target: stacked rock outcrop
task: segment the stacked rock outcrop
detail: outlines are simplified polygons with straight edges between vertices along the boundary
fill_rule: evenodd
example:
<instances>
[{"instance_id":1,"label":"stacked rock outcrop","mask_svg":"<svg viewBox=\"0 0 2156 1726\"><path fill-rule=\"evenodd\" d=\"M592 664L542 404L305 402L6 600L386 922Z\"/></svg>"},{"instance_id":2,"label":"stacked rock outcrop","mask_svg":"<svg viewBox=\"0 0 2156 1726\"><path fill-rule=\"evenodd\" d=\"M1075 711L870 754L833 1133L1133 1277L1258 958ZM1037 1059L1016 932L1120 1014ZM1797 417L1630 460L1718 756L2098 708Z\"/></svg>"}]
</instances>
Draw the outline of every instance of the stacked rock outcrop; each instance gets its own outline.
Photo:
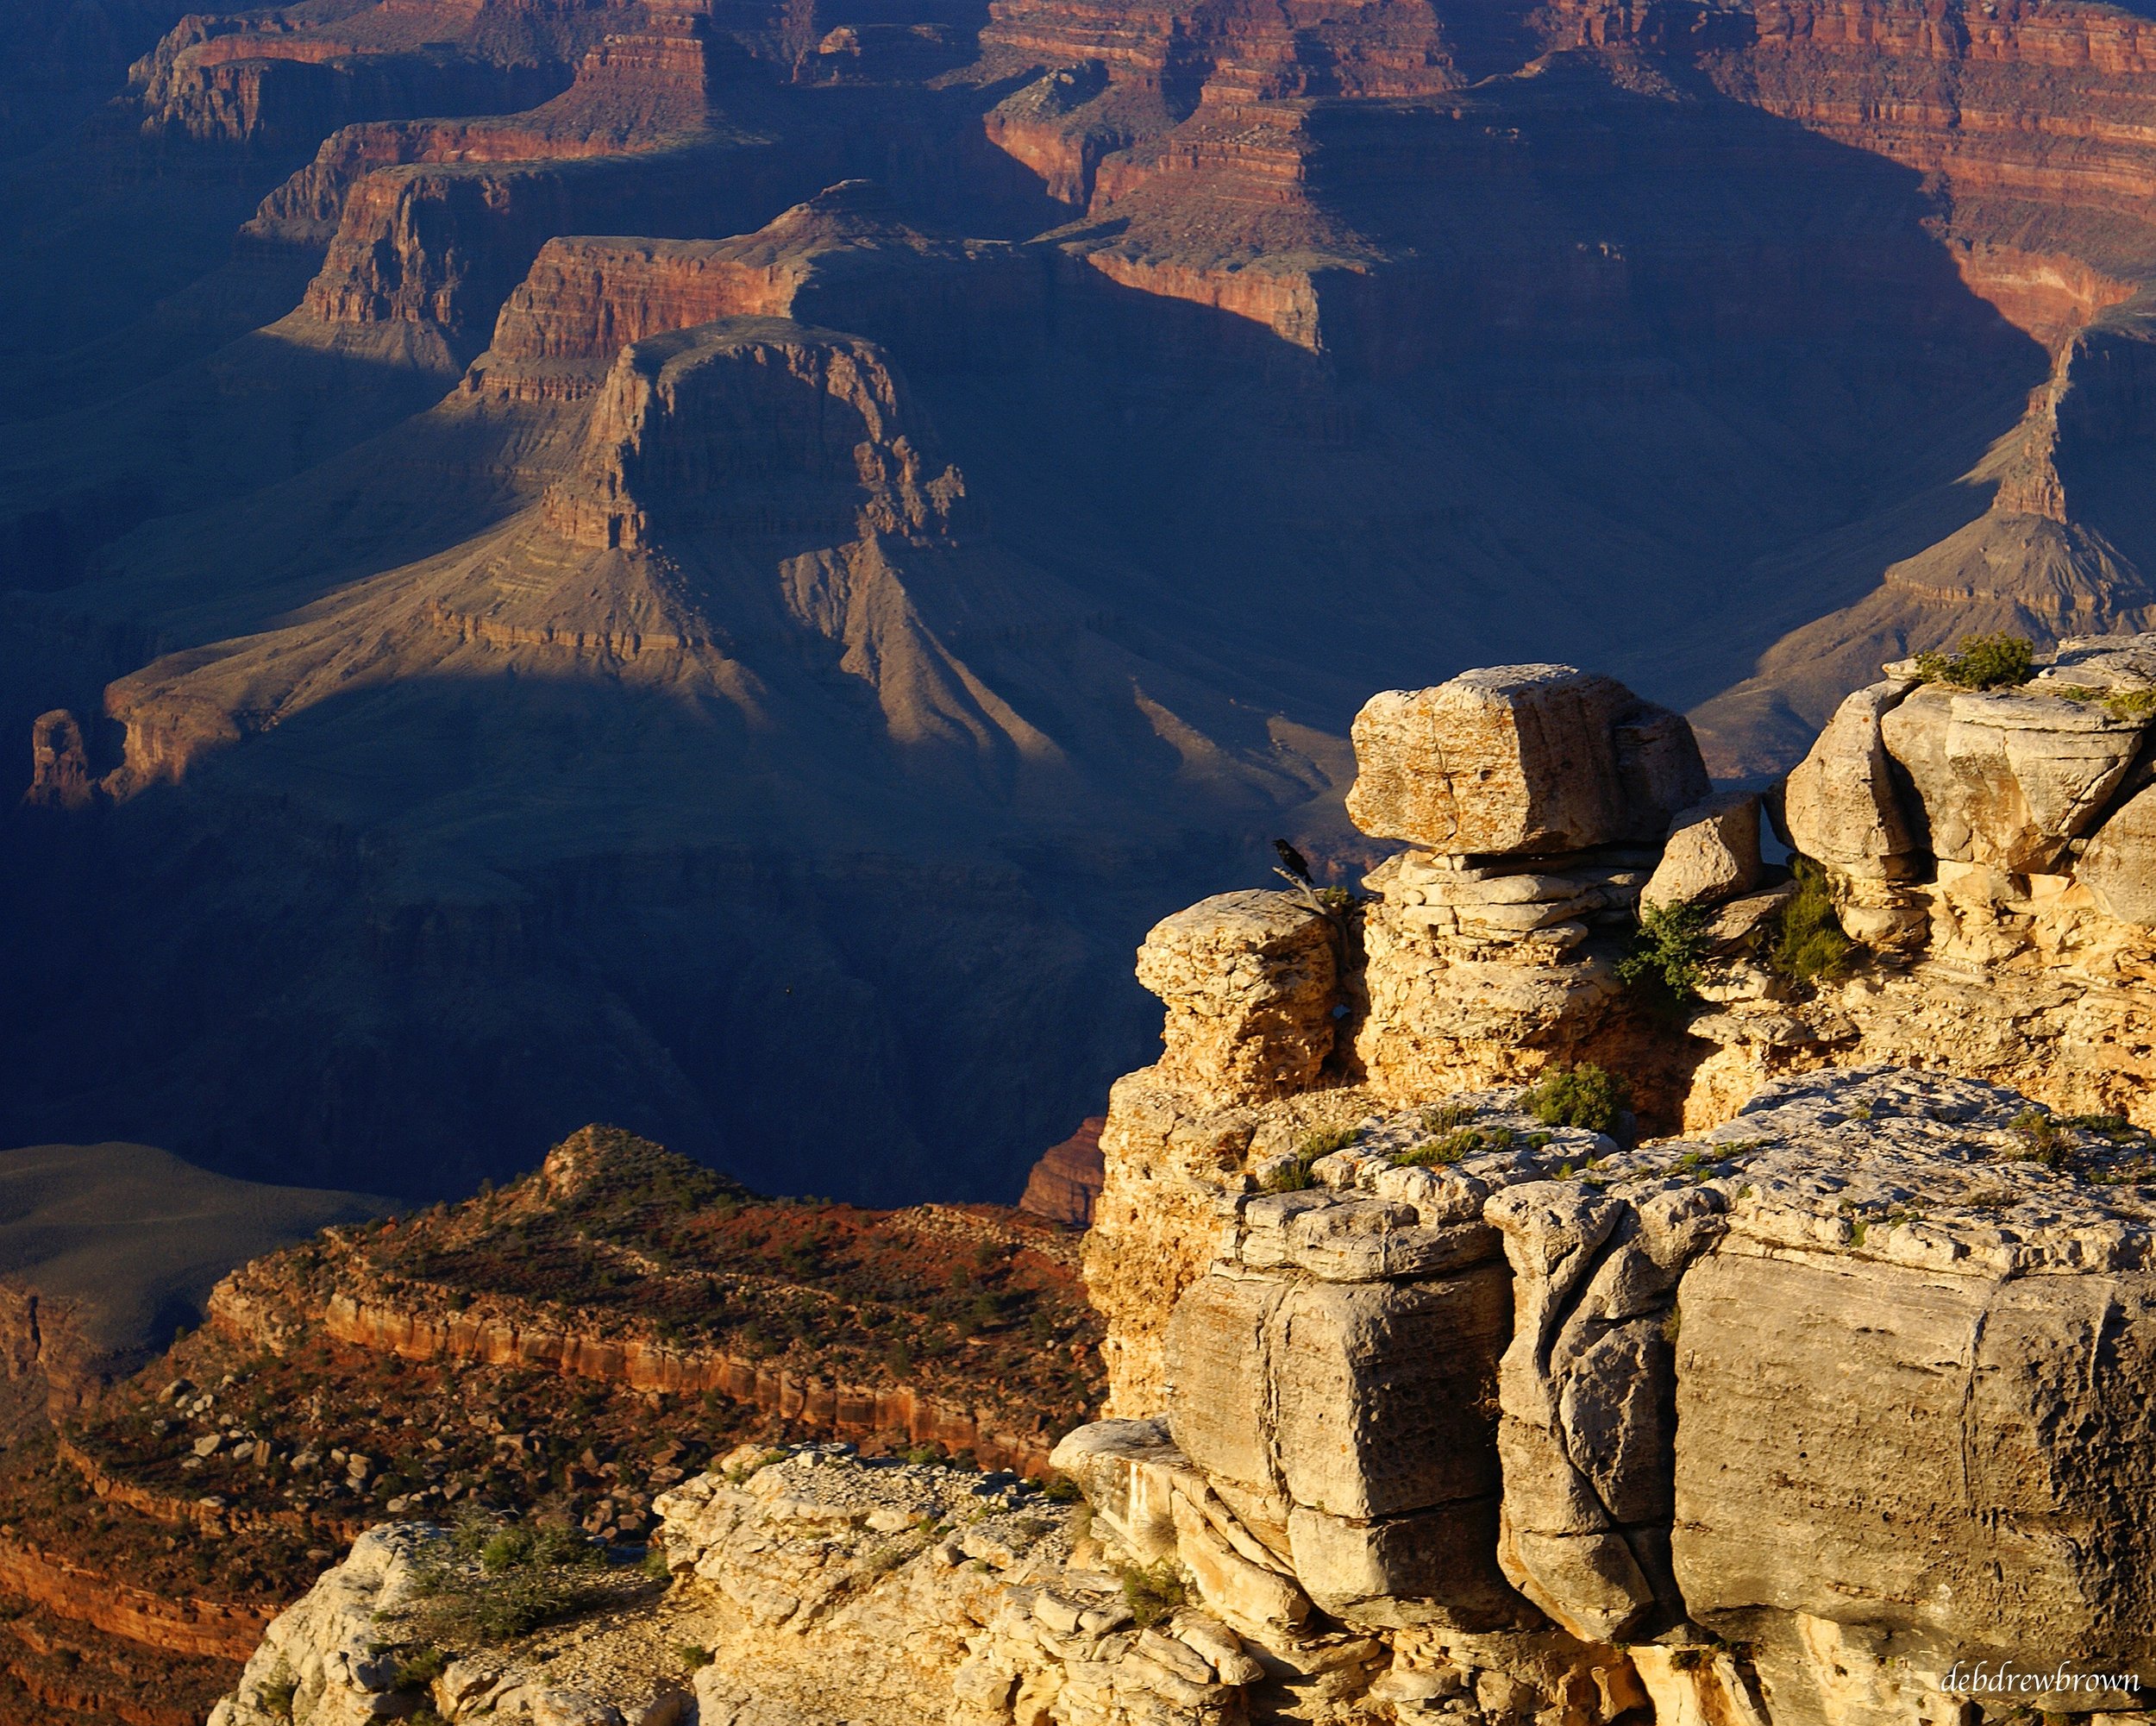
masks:
<instances>
[{"instance_id":1,"label":"stacked rock outcrop","mask_svg":"<svg viewBox=\"0 0 2156 1726\"><path fill-rule=\"evenodd\" d=\"M1557 667L1494 668L1426 691L1374 697L1355 725L1360 769L1349 809L1372 835L1412 841L1364 878L1370 898L1332 915L1289 894L1228 896L1179 913L1148 936L1139 975L1169 1002L1163 1062L1119 1083L1103 1138L1108 1164L1090 1251L1094 1297L1111 1318L1108 1358L1119 1408L1148 1412L1163 1383L1163 1290L1187 1286L1203 1269L1188 1182L1213 1182L1315 1131L1351 1129L1374 1113L1588 1061L1626 1074L1642 1119L1659 1129L1712 1127L1774 1078L1823 1066L1894 1062L2005 1083L2058 1108L2156 1122L2147 1093L2156 1000L2156 897L2144 829L2156 825L2147 737L2156 715L2156 637L2070 640L2023 685L1977 691L1923 680L1913 661L1849 698L1771 803L1796 851L1816 865L1838 924L1823 959L1775 956L1801 883L1761 858L1758 799L1710 792L1683 719L1650 707L1612 681ZM1285 1010L1267 985L1256 919L1339 951L1338 982ZM1680 911L1668 951L1686 976L1683 1012L1620 977L1636 916ZM1197 1058L1191 1039L1202 1024L1229 1041ZM1256 1070L1307 1076L1252 1083Z\"/></svg>"},{"instance_id":2,"label":"stacked rock outcrop","mask_svg":"<svg viewBox=\"0 0 2156 1726\"><path fill-rule=\"evenodd\" d=\"M2134 1706L2156 1646L2145 1579L2156 1524L2136 1509L2149 1478L2156 1350L2156 1169L2147 1133L2053 1121L2011 1091L1882 1066L1779 1081L1712 1132L1629 1149L1578 1128L1532 1132L1513 1091L1372 1117L1354 1145L1315 1159L1300 1191L1219 1182L1213 1263L1171 1309L1157 1415L1083 1428L1056 1453L1134 1554L1178 1560L1206 1606L1267 1658L1288 1660L1326 1634L1364 1634L1363 1702L1470 1720L1608 1720L1650 1698L1658 1717L1812 1721L1965 1718L1952 1672L2008 1660L2045 1673L2040 1707L2066 1713Z\"/></svg>"},{"instance_id":3,"label":"stacked rock outcrop","mask_svg":"<svg viewBox=\"0 0 2156 1726\"><path fill-rule=\"evenodd\" d=\"M1423 844L1370 876L1375 901L1302 893L1232 893L1163 921L1140 952L1140 976L1169 1002L1163 1061L1118 1085L1102 1141L1107 1176L1087 1250L1089 1288L1109 1320L1110 1409L1053 1452L1089 1503L1081 1521L1016 1482L811 1447L775 1458L745 1450L657 1502L671 1589L427 1673L335 1654L409 1642L412 1564L451 1565L440 1533L375 1535L272 1631L217 1726L379 1716L428 1703L448 1719L950 1722L950 1726L1220 1726L1250 1720L1502 1726L1873 1726L1891 1720L1971 1726L1998 1711L1967 1675L2017 1669L2016 1704L2116 1723L2142 1706L2156 1641L2156 1136L2117 1114L2062 1117L1983 1077L1864 1059L1903 1021L1865 1007L1937 987L1938 961L1854 913L1935 905L1977 872L2071 867L2138 801L2142 641L2072 646L2018 694L1977 697L1903 678L1853 701L1783 800L1789 828L1828 854L1794 882L1771 878L1752 799L1708 796L1683 722L1564 667L1503 668L1365 712L1357 818ZM1825 881L1875 945L1847 981L1768 970L1761 941ZM1643 1074L1639 1108L1706 1114L1683 1134L1644 1138L1609 1085L1552 1066L1659 1048L1682 1056ZM1642 1007L1625 953L1633 913L1701 1001L1691 1020ZM1736 1021L1783 1064L1729 1100L1728 1046L1701 1024ZM1981 1010L1965 995L1936 1006L1999 1039L2024 971L1999 964ZM690 1635L715 1658L687 1680L660 1673L651 1649ZM2052 892L2088 930L2128 926L2072 881ZM1556 907L1460 938L1463 907ZM2129 826L2109 840L2124 881L2141 857ZM1480 901L1457 890L1507 880L1530 890ZM1875 764L1856 791L1834 769ZM1970 1044L1925 1051L1949 1069Z\"/></svg>"}]
</instances>

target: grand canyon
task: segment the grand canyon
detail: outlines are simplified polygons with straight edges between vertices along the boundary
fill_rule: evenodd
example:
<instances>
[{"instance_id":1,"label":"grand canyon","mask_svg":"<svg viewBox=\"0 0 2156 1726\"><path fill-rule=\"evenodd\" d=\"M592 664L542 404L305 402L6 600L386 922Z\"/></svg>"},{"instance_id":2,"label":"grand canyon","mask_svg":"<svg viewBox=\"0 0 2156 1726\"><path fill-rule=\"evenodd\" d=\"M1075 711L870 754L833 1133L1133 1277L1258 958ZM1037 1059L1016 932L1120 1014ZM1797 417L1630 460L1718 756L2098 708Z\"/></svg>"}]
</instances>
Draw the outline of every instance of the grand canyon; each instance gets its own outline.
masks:
<instances>
[{"instance_id":1,"label":"grand canyon","mask_svg":"<svg viewBox=\"0 0 2156 1726\"><path fill-rule=\"evenodd\" d=\"M0 1720L1023 1726L1876 1726L2136 1713L2148 1661L2156 953L2156 8L2066 0L335 0L200 13L166 0L16 0L0 28ZM1964 1660L2088 1669L2007 1700L1951 1685Z\"/></svg>"}]
</instances>

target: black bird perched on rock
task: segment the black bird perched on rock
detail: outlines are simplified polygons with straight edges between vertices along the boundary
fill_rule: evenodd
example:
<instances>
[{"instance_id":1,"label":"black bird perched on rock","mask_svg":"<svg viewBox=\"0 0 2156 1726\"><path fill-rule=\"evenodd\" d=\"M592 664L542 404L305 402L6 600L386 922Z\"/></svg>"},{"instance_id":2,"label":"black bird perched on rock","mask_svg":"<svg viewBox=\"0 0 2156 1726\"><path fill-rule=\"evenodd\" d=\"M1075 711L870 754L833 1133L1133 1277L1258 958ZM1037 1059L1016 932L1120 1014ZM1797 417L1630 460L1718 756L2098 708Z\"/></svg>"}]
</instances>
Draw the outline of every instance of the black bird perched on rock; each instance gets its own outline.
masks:
<instances>
[{"instance_id":1,"label":"black bird perched on rock","mask_svg":"<svg viewBox=\"0 0 2156 1726\"><path fill-rule=\"evenodd\" d=\"M1285 838L1276 838L1272 842L1288 875L1307 885L1313 882L1310 867L1306 857L1294 846Z\"/></svg>"}]
</instances>

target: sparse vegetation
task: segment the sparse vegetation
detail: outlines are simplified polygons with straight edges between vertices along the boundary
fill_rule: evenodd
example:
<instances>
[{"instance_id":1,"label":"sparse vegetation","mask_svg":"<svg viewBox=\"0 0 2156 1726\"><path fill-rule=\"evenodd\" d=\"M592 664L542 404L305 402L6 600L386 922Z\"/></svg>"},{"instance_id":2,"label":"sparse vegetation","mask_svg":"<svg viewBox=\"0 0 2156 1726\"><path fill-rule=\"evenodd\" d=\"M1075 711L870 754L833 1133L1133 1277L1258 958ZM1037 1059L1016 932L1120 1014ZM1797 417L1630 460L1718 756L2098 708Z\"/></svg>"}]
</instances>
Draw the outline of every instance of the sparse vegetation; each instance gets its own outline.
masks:
<instances>
[{"instance_id":1,"label":"sparse vegetation","mask_svg":"<svg viewBox=\"0 0 2156 1726\"><path fill-rule=\"evenodd\" d=\"M295 1702L298 1688L298 1679L287 1666L280 1664L257 1692L263 1709L277 1718L290 1720L293 1717Z\"/></svg>"},{"instance_id":2,"label":"sparse vegetation","mask_svg":"<svg viewBox=\"0 0 2156 1726\"><path fill-rule=\"evenodd\" d=\"M1631 1104L1629 1086L1622 1077L1591 1063L1571 1068L1546 1073L1526 1092L1522 1106L1538 1120L1549 1127L1567 1127L1614 1134Z\"/></svg>"},{"instance_id":3,"label":"sparse vegetation","mask_svg":"<svg viewBox=\"0 0 2156 1726\"><path fill-rule=\"evenodd\" d=\"M2009 1125L2021 1145L2017 1160L2037 1162L2053 1168L2065 1166L2072 1147L2071 1137L2047 1112L2033 1108L2015 1116Z\"/></svg>"},{"instance_id":4,"label":"sparse vegetation","mask_svg":"<svg viewBox=\"0 0 2156 1726\"><path fill-rule=\"evenodd\" d=\"M422 1662L445 1648L467 1648L506 1641L595 1603L603 1591L597 1585L605 1568L603 1551L571 1528L511 1525L486 1538L479 1548L476 1576L468 1562L470 1535L461 1527L453 1555L433 1558L415 1566L415 1604L407 1618Z\"/></svg>"},{"instance_id":5,"label":"sparse vegetation","mask_svg":"<svg viewBox=\"0 0 2156 1726\"><path fill-rule=\"evenodd\" d=\"M1953 655L1938 651L1920 652L1916 656L1917 673L1923 681L1973 691L2019 686L2028 681L2034 669L2034 643L2028 638L2003 633L1964 636Z\"/></svg>"},{"instance_id":6,"label":"sparse vegetation","mask_svg":"<svg viewBox=\"0 0 2156 1726\"><path fill-rule=\"evenodd\" d=\"M1647 994L1661 1008L1684 1014L1700 1001L1708 950L1706 932L1710 915L1704 907L1689 904L1670 906L1648 905L1643 911L1633 949L1618 964L1619 980Z\"/></svg>"},{"instance_id":7,"label":"sparse vegetation","mask_svg":"<svg viewBox=\"0 0 2156 1726\"><path fill-rule=\"evenodd\" d=\"M2156 714L2156 688L2122 690L2106 690L2084 686L2046 687L2062 698L2079 703L2100 705L2113 719L2124 723L2143 724Z\"/></svg>"},{"instance_id":8,"label":"sparse vegetation","mask_svg":"<svg viewBox=\"0 0 2156 1726\"><path fill-rule=\"evenodd\" d=\"M685 1643L678 1646L676 1653L684 1668L693 1673L712 1664L714 1657L710 1650L698 1644Z\"/></svg>"},{"instance_id":9,"label":"sparse vegetation","mask_svg":"<svg viewBox=\"0 0 2156 1726\"><path fill-rule=\"evenodd\" d=\"M427 1686L446 1669L451 1658L440 1648L426 1648L399 1660L392 1687L398 1691L417 1690Z\"/></svg>"},{"instance_id":10,"label":"sparse vegetation","mask_svg":"<svg viewBox=\"0 0 2156 1726\"><path fill-rule=\"evenodd\" d=\"M1501 1152L1512 1148L1516 1137L1512 1130L1500 1124L1484 1127L1462 1127L1418 1145L1397 1155L1394 1160L1397 1166L1445 1166L1458 1163L1470 1156Z\"/></svg>"},{"instance_id":11,"label":"sparse vegetation","mask_svg":"<svg viewBox=\"0 0 2156 1726\"><path fill-rule=\"evenodd\" d=\"M1813 984L1844 973L1852 965L1857 946L1841 929L1824 869L1812 860L1800 856L1793 858L1791 865L1797 892L1779 913L1764 958L1767 968L1789 981Z\"/></svg>"},{"instance_id":12,"label":"sparse vegetation","mask_svg":"<svg viewBox=\"0 0 2156 1726\"><path fill-rule=\"evenodd\" d=\"M1186 1603L1187 1585L1171 1559L1163 1559L1150 1566L1127 1567L1121 1572L1122 1596L1139 1629L1150 1628L1179 1610Z\"/></svg>"},{"instance_id":13,"label":"sparse vegetation","mask_svg":"<svg viewBox=\"0 0 2156 1726\"><path fill-rule=\"evenodd\" d=\"M1288 1160L1275 1164L1264 1176L1262 1185L1269 1194L1307 1190L1316 1183L1312 1167L1319 1158L1351 1145L1360 1137L1359 1128L1332 1128L1311 1131L1297 1141Z\"/></svg>"}]
</instances>

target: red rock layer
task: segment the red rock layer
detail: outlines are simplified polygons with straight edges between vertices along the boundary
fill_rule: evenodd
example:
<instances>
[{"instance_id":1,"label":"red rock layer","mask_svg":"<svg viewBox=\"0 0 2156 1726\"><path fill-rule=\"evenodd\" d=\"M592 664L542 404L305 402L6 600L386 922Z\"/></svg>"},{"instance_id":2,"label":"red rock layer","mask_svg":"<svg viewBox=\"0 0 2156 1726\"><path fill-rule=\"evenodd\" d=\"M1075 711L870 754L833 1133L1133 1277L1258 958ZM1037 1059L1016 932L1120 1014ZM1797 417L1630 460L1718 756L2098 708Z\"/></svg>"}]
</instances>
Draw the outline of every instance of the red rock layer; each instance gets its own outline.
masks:
<instances>
[{"instance_id":1,"label":"red rock layer","mask_svg":"<svg viewBox=\"0 0 2156 1726\"><path fill-rule=\"evenodd\" d=\"M0 1539L0 1590L65 1617L148 1647L185 1655L244 1660L254 1649L275 1608L164 1597L11 1540Z\"/></svg>"},{"instance_id":2,"label":"red rock layer","mask_svg":"<svg viewBox=\"0 0 2156 1726\"><path fill-rule=\"evenodd\" d=\"M1094 1204L1103 1185L1105 1164L1099 1141L1106 1117L1087 1117L1071 1137L1050 1148L1032 1168L1018 1208L1056 1221L1082 1227L1090 1223Z\"/></svg>"},{"instance_id":3,"label":"red rock layer","mask_svg":"<svg viewBox=\"0 0 2156 1726\"><path fill-rule=\"evenodd\" d=\"M1277 6L1233 5L1200 8L1162 4L1070 3L1070 0L992 0L981 44L990 50L1055 65L1099 60L1118 80L1138 83L1191 102L1207 88L1255 99L1331 95L1384 98L1417 96L1457 88L1476 75L1488 24L1461 8L1440 8L1425 0L1403 0L1384 6L1343 7L1325 0L1293 0Z\"/></svg>"},{"instance_id":4,"label":"red rock layer","mask_svg":"<svg viewBox=\"0 0 2156 1726\"><path fill-rule=\"evenodd\" d=\"M185 1497L157 1491L137 1482L112 1475L93 1457L62 1435L56 1442L56 1455L81 1478L96 1497L169 1525L191 1524L216 1534L238 1528L290 1528L342 1544L357 1537L368 1524L364 1521L305 1514L298 1511L236 1509L202 1497Z\"/></svg>"},{"instance_id":5,"label":"red rock layer","mask_svg":"<svg viewBox=\"0 0 2156 1726\"><path fill-rule=\"evenodd\" d=\"M330 1337L348 1345L414 1361L444 1359L545 1370L654 1392L699 1394L710 1391L844 1439L902 1431L912 1442L972 1453L987 1467L1007 1467L1025 1475L1044 1474L1056 1435L1044 1431L1010 1433L992 1410L962 1407L903 1385L859 1386L777 1369L767 1363L714 1350L680 1347L641 1333L600 1336L563 1329L560 1314L536 1308L482 1315L412 1310L341 1291L331 1296L318 1320ZM261 1306L227 1284L212 1296L209 1316L228 1336L275 1349L285 1341L279 1332L260 1328Z\"/></svg>"},{"instance_id":6,"label":"red rock layer","mask_svg":"<svg viewBox=\"0 0 2156 1726\"><path fill-rule=\"evenodd\" d=\"M1958 205L1977 200L2104 215L2143 230L2156 188L2156 22L2115 8L2064 0L2008 0L1977 7L1934 0L1761 0L1755 9L1756 35L1741 50L1710 57L1717 80L1733 95L1838 140L1944 178ZM2150 242L2144 231L2125 240L2084 223L2074 229L2090 262L2104 254L2148 255ZM1958 229L1992 225L1982 214L1957 209ZM2001 223L2002 240L2028 217L2017 216Z\"/></svg>"}]
</instances>

